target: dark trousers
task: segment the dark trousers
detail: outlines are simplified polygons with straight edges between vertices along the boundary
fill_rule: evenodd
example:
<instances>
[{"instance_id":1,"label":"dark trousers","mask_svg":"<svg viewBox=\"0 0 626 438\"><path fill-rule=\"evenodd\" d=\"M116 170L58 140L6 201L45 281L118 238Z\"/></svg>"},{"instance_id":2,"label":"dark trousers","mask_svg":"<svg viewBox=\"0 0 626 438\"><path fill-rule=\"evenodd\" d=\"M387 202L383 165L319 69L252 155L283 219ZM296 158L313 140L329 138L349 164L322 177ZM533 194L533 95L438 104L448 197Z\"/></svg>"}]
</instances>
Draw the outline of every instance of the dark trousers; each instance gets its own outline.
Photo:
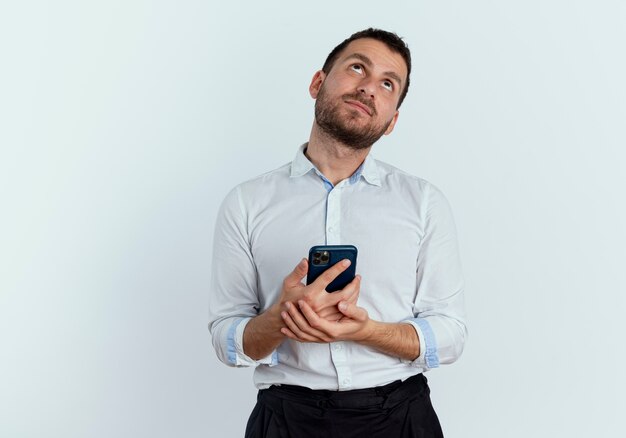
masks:
<instances>
[{"instance_id":1,"label":"dark trousers","mask_svg":"<svg viewBox=\"0 0 626 438\"><path fill-rule=\"evenodd\" d=\"M273 386L258 393L257 403L248 421L245 438L349 438L353 437L382 438L436 438L443 437L441 426L430 400L430 391L426 379L421 373L402 382L399 381L380 387L342 392L310 389L292 385Z\"/></svg>"}]
</instances>

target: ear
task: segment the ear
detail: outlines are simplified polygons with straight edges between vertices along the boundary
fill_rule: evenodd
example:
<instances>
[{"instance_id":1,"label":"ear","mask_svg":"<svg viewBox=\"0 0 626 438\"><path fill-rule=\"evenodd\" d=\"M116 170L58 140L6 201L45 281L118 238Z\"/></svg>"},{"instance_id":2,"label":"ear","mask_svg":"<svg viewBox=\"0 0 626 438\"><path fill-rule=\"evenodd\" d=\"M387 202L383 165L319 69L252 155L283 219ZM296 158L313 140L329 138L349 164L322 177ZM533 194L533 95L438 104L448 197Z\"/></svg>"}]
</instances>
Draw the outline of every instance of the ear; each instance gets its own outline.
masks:
<instances>
[{"instance_id":1,"label":"ear","mask_svg":"<svg viewBox=\"0 0 626 438\"><path fill-rule=\"evenodd\" d=\"M310 94L313 99L316 99L322 84L324 82L326 75L321 69L314 74L309 89Z\"/></svg>"},{"instance_id":2,"label":"ear","mask_svg":"<svg viewBox=\"0 0 626 438\"><path fill-rule=\"evenodd\" d=\"M389 135L393 130L397 121L399 115L399 111L396 111L387 129L384 134L385 135Z\"/></svg>"}]
</instances>

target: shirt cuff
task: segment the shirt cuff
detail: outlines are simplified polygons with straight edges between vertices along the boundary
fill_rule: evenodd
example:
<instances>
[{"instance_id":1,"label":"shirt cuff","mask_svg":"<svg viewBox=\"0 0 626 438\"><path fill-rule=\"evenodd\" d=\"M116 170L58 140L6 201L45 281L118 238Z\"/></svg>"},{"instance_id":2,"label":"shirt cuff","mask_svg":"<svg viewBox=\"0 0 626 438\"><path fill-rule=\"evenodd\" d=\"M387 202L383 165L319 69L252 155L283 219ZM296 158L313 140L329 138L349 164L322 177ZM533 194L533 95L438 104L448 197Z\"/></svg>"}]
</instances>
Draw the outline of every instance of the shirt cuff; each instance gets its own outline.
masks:
<instances>
[{"instance_id":1,"label":"shirt cuff","mask_svg":"<svg viewBox=\"0 0 626 438\"><path fill-rule=\"evenodd\" d=\"M420 355L414 361L402 361L416 367L420 367L426 369L437 368L439 365L439 356L438 356L436 339L435 335L429 322L423 318L414 318L403 321L403 322L411 324L416 331L419 340L420 350Z\"/></svg>"},{"instance_id":2,"label":"shirt cuff","mask_svg":"<svg viewBox=\"0 0 626 438\"><path fill-rule=\"evenodd\" d=\"M227 336L227 350L229 363L234 366L241 367L264 365L275 366L278 362L278 352L275 350L269 355L261 359L257 360L251 358L244 353L243 344L243 336L246 325L253 318L236 318L229 328Z\"/></svg>"}]
</instances>

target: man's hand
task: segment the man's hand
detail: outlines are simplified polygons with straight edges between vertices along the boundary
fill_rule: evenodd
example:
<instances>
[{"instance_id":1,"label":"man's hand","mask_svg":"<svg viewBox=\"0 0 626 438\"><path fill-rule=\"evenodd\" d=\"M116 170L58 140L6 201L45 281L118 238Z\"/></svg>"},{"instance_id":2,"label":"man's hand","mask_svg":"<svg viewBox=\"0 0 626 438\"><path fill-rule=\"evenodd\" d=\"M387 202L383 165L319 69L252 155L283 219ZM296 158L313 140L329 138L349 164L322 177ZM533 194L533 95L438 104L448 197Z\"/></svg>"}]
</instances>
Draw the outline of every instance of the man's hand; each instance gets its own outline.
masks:
<instances>
[{"instance_id":1,"label":"man's hand","mask_svg":"<svg viewBox=\"0 0 626 438\"><path fill-rule=\"evenodd\" d=\"M344 317L334 322L320 317L305 301L301 300L296 305L287 304L287 311L282 311L281 315L286 326L280 330L286 336L295 341L304 342L327 343L341 341L352 341L375 348L388 355L412 361L420 356L420 345L418 336L412 325L405 323L386 323L370 319L366 310L353 303L343 302L338 303L338 308Z\"/></svg>"},{"instance_id":2,"label":"man's hand","mask_svg":"<svg viewBox=\"0 0 626 438\"><path fill-rule=\"evenodd\" d=\"M344 289L329 294L325 288L350 265L350 260L345 259L337 263L328 269L309 285L304 285L301 280L306 275L308 268L308 260L303 259L289 275L284 279L281 295L276 305L281 311L301 300L308 304L313 311L322 318L336 321L344 316L337 307L338 303L342 301L353 304L357 301L360 288L360 276L356 276Z\"/></svg>"},{"instance_id":3,"label":"man's hand","mask_svg":"<svg viewBox=\"0 0 626 438\"><path fill-rule=\"evenodd\" d=\"M246 355L257 360L269 355L285 338L285 334L280 331L285 325L280 313L300 300L306 303L322 318L336 321L344 317L337 307L338 302L356 303L359 294L360 284L360 277L358 276L341 291L329 293L324 289L342 272L350 265L350 260L344 260L336 264L327 270L309 285L304 285L301 280L306 275L308 268L308 261L304 258L284 280L279 300L265 312L251 319L244 329L243 338L243 348Z\"/></svg>"},{"instance_id":4,"label":"man's hand","mask_svg":"<svg viewBox=\"0 0 626 438\"><path fill-rule=\"evenodd\" d=\"M337 307L343 317L333 320L329 320L316 313L312 307L303 300L299 300L296 306L291 303L286 304L287 310L280 313L287 327L280 331L290 338L302 342L309 342L326 343L340 341L364 341L371 336L373 328L372 322L366 310L351 302L343 301L339 302Z\"/></svg>"}]
</instances>

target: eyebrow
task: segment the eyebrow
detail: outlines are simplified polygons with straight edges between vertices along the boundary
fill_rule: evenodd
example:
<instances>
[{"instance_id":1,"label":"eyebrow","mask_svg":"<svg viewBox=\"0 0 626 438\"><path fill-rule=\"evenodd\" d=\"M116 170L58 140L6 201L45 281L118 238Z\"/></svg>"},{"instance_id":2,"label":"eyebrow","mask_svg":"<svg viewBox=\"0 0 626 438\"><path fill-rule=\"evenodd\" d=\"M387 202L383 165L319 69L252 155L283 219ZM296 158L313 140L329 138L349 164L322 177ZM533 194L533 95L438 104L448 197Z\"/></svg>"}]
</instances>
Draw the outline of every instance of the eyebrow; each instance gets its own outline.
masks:
<instances>
[{"instance_id":1,"label":"eyebrow","mask_svg":"<svg viewBox=\"0 0 626 438\"><path fill-rule=\"evenodd\" d=\"M369 67L372 67L373 63L370 58L363 54L357 52L350 55L346 58L346 61L355 58L359 60ZM398 74L392 71L388 71L383 73L383 74L396 81L402 89L402 80Z\"/></svg>"}]
</instances>

